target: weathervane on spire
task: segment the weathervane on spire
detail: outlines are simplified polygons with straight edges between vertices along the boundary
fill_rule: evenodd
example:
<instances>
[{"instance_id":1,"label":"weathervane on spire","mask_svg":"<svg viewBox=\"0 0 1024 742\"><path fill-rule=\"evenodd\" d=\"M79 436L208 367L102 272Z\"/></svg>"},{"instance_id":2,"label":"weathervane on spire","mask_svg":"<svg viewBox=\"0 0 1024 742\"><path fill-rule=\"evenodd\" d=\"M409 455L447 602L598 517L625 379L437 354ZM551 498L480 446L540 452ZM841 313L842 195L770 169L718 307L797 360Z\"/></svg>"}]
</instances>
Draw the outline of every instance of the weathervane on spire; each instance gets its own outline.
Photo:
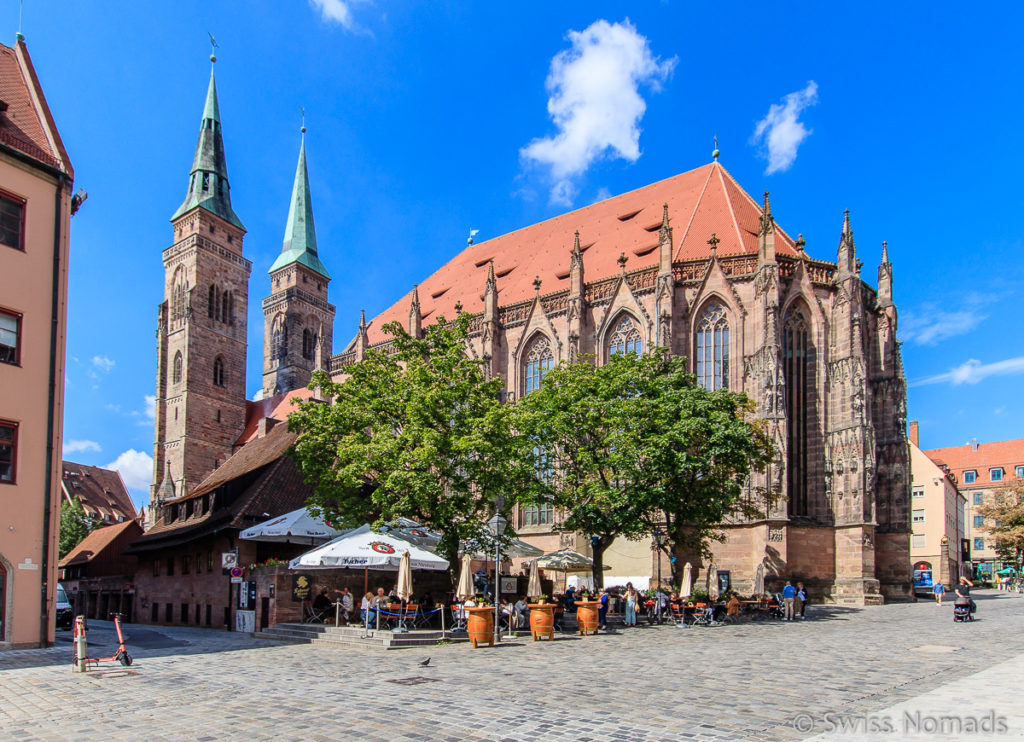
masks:
<instances>
[{"instance_id":1,"label":"weathervane on spire","mask_svg":"<svg viewBox=\"0 0 1024 742\"><path fill-rule=\"evenodd\" d=\"M305 114L304 107L300 106L300 110L302 123L301 126L300 131L302 134L306 133L305 120Z\"/></svg>"},{"instance_id":2,"label":"weathervane on spire","mask_svg":"<svg viewBox=\"0 0 1024 742\"><path fill-rule=\"evenodd\" d=\"M467 241L467 245L472 246L474 243L474 239L480 230L471 228L469 234Z\"/></svg>"},{"instance_id":3,"label":"weathervane on spire","mask_svg":"<svg viewBox=\"0 0 1024 742\"><path fill-rule=\"evenodd\" d=\"M717 162L720 155L720 151L718 146L718 142L717 135L713 136L714 142L714 149L712 154L713 160Z\"/></svg>"},{"instance_id":4,"label":"weathervane on spire","mask_svg":"<svg viewBox=\"0 0 1024 742\"><path fill-rule=\"evenodd\" d=\"M210 59L211 63L216 63L217 59L215 55L215 50L218 46L212 33L208 32L209 37L211 45L211 52Z\"/></svg>"}]
</instances>

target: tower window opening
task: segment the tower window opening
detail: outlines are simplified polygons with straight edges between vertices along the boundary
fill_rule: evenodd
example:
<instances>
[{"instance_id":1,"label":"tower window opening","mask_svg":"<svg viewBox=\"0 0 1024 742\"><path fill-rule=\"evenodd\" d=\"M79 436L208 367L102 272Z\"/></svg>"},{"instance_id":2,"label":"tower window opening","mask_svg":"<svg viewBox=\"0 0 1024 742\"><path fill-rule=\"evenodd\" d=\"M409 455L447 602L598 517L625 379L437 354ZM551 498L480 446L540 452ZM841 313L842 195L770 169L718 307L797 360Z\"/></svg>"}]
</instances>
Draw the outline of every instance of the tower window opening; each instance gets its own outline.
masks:
<instances>
[{"instance_id":1,"label":"tower window opening","mask_svg":"<svg viewBox=\"0 0 1024 742\"><path fill-rule=\"evenodd\" d=\"M220 387L225 387L225 371L223 358L218 356L214 361L213 370L213 384Z\"/></svg>"}]
</instances>

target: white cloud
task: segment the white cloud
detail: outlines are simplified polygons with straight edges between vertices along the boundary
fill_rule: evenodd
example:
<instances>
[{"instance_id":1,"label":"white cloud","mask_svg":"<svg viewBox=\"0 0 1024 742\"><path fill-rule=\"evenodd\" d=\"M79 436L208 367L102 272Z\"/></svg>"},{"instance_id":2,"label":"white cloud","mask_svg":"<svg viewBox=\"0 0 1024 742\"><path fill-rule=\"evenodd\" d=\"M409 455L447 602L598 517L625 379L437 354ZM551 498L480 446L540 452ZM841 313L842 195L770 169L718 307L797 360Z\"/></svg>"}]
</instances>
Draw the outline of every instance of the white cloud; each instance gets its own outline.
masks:
<instances>
[{"instance_id":1,"label":"white cloud","mask_svg":"<svg viewBox=\"0 0 1024 742\"><path fill-rule=\"evenodd\" d=\"M817 85L812 79L804 89L785 95L782 104L773 104L764 118L758 122L751 140L751 144L760 144L763 149L763 156L769 161L765 175L788 170L796 159L798 147L811 132L797 119L805 109L817 102Z\"/></svg>"},{"instance_id":2,"label":"white cloud","mask_svg":"<svg viewBox=\"0 0 1024 742\"><path fill-rule=\"evenodd\" d=\"M984 308L1003 297L994 292L985 294L972 292L965 296L962 307L951 308L947 309L948 305L931 302L923 303L918 311L906 311L901 318L898 335L902 341L920 345L933 346L944 340L968 333L989 317Z\"/></svg>"},{"instance_id":3,"label":"white cloud","mask_svg":"<svg viewBox=\"0 0 1024 742\"><path fill-rule=\"evenodd\" d=\"M145 401L145 417L149 419L150 421L155 420L155 395L145 395L144 399Z\"/></svg>"},{"instance_id":4,"label":"white cloud","mask_svg":"<svg viewBox=\"0 0 1024 742\"><path fill-rule=\"evenodd\" d=\"M611 198L612 195L610 191L607 187L600 187L596 193L594 198L593 203L596 203Z\"/></svg>"},{"instance_id":5,"label":"white cloud","mask_svg":"<svg viewBox=\"0 0 1024 742\"><path fill-rule=\"evenodd\" d=\"M105 373L109 373L113 369L116 364L116 362L105 356L94 356L92 360L92 366L97 369Z\"/></svg>"},{"instance_id":6,"label":"white cloud","mask_svg":"<svg viewBox=\"0 0 1024 742\"><path fill-rule=\"evenodd\" d=\"M519 151L523 160L549 168L553 182L550 195L552 203L569 206L577 190L573 179L583 173L600 157L618 157L634 163L641 154L639 146L640 122L646 110L646 102L640 93L640 85L646 85L655 90L669 77L678 61L677 57L664 61L652 55L648 40L627 20L614 24L602 19L595 22L583 31L571 31L567 35L572 47L560 52L552 59L546 85L549 96L547 109L559 132L551 137L535 139Z\"/></svg>"},{"instance_id":7,"label":"white cloud","mask_svg":"<svg viewBox=\"0 0 1024 742\"><path fill-rule=\"evenodd\" d=\"M63 455L67 455L73 453L89 451L100 452L102 447L96 442L89 440L65 440L62 447Z\"/></svg>"},{"instance_id":8,"label":"white cloud","mask_svg":"<svg viewBox=\"0 0 1024 742\"><path fill-rule=\"evenodd\" d=\"M337 23L343 27L350 30L354 28L354 21L351 10L352 0L310 0L310 4L320 12L322 19L326 22L332 22Z\"/></svg>"},{"instance_id":9,"label":"white cloud","mask_svg":"<svg viewBox=\"0 0 1024 742\"><path fill-rule=\"evenodd\" d=\"M911 384L911 386L918 386L941 383L949 383L955 386L966 384L974 385L989 377L1024 373L1024 356L1021 356L991 363L983 364L978 359L971 359L951 369L947 372L922 379Z\"/></svg>"},{"instance_id":10,"label":"white cloud","mask_svg":"<svg viewBox=\"0 0 1024 742\"><path fill-rule=\"evenodd\" d=\"M105 468L112 469L119 472L127 487L134 490L148 490L151 483L153 471L153 460L150 454L130 449L120 454L112 463L106 464Z\"/></svg>"}]
</instances>

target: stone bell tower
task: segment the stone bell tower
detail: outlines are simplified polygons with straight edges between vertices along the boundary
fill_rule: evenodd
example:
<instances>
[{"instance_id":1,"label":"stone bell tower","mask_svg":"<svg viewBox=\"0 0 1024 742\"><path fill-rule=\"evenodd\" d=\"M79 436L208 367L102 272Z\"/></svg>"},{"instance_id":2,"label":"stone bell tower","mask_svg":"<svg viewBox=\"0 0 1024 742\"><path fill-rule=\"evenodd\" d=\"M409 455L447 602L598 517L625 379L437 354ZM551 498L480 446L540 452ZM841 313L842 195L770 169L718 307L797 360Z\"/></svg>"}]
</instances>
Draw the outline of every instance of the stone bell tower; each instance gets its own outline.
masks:
<instances>
[{"instance_id":1,"label":"stone bell tower","mask_svg":"<svg viewBox=\"0 0 1024 742\"><path fill-rule=\"evenodd\" d=\"M281 253L270 268L271 294L263 300L264 324L264 355L263 394L265 398L307 386L315 369L328 364L331 356L335 307L328 302L329 274L319 258L306 160L303 125L299 156Z\"/></svg>"},{"instance_id":2,"label":"stone bell tower","mask_svg":"<svg viewBox=\"0 0 1024 742\"><path fill-rule=\"evenodd\" d=\"M165 271L165 298L159 307L157 384L155 410L154 480L151 488L150 521L158 517L161 502L185 495L227 458L244 425L248 281L252 266L242 253L246 229L232 208L214 73L212 69L185 200L172 217L174 244L162 252Z\"/></svg>"}]
</instances>

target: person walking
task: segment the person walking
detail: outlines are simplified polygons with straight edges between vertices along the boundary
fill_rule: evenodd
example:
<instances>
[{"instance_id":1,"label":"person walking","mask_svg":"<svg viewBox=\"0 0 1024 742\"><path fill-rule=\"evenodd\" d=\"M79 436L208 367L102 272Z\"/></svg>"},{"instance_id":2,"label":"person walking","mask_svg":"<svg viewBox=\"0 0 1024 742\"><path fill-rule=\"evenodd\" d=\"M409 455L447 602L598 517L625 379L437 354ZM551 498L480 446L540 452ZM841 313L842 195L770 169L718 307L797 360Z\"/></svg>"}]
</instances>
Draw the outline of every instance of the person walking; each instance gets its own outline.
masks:
<instances>
[{"instance_id":1,"label":"person walking","mask_svg":"<svg viewBox=\"0 0 1024 742\"><path fill-rule=\"evenodd\" d=\"M946 591L944 584L940 580L933 585L933 593L935 597L937 605L941 606L943 603L943 597Z\"/></svg>"},{"instance_id":2,"label":"person walking","mask_svg":"<svg viewBox=\"0 0 1024 742\"><path fill-rule=\"evenodd\" d=\"M602 592L599 598L600 606L598 610L599 617L598 622L600 630L607 630L607 615L609 606L610 598L608 591L605 588Z\"/></svg>"},{"instance_id":3,"label":"person walking","mask_svg":"<svg viewBox=\"0 0 1024 742\"><path fill-rule=\"evenodd\" d=\"M791 581L787 581L783 590L784 610L784 621L790 621L794 620L794 614L796 595L796 591Z\"/></svg>"},{"instance_id":4,"label":"person walking","mask_svg":"<svg viewBox=\"0 0 1024 742\"><path fill-rule=\"evenodd\" d=\"M799 609L799 616L801 620L805 619L806 608L809 600L807 591L802 582L797 582L797 598L800 602Z\"/></svg>"}]
</instances>

